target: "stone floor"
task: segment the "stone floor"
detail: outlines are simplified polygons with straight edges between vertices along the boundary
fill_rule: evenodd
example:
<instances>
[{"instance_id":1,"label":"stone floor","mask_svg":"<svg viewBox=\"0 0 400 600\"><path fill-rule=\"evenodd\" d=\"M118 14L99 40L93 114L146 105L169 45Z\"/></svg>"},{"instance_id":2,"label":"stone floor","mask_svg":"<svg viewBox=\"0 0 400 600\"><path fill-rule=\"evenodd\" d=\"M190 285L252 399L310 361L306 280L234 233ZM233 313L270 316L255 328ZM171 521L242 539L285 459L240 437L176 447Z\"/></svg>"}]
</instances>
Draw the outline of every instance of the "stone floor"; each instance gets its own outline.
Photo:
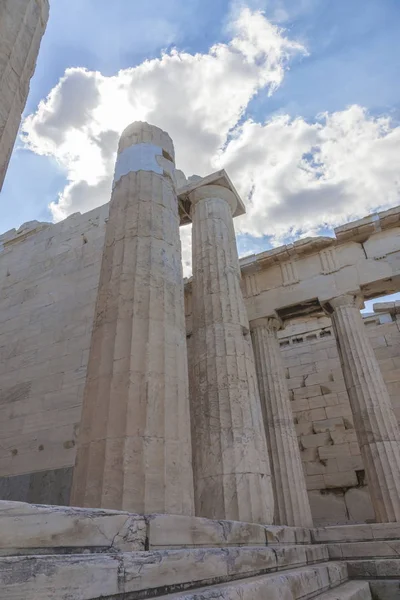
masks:
<instances>
[{"instance_id":1,"label":"stone floor","mask_svg":"<svg viewBox=\"0 0 400 600\"><path fill-rule=\"evenodd\" d=\"M384 524L334 527L311 529L265 526L231 521L212 521L207 519L164 515L139 515L115 511L32 505L13 502L0 502L0 600L87 600L102 599L117 600L138 600L149 597L192 600L221 599L228 600L304 600L315 598L322 600L400 600L400 524Z\"/></svg>"}]
</instances>

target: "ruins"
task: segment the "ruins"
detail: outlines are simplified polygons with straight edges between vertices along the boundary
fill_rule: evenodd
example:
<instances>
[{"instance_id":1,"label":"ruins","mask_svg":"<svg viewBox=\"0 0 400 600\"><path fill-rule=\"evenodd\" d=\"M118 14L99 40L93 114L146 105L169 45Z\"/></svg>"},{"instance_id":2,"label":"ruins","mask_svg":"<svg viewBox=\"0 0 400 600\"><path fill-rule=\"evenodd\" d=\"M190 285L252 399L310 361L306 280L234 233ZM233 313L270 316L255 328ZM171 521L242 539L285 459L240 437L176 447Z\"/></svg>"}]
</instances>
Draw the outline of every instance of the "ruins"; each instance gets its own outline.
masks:
<instances>
[{"instance_id":1,"label":"ruins","mask_svg":"<svg viewBox=\"0 0 400 600\"><path fill-rule=\"evenodd\" d=\"M400 291L400 206L336 228L334 237L310 237L239 260L233 221L246 208L225 170L184 182L176 173L173 142L166 131L144 122L129 124L120 139L110 203L82 215L78 212L58 224L29 222L0 236L0 599L81 600L139 600L147 596L189 600L203 598L298 600L392 600L400 598L400 302L377 302L371 315L359 313L364 301ZM10 42L20 60L23 47L27 67L19 71L6 65L3 72L17 74L26 93L48 15L47 1L6 0L0 8L0 27L14 32L21 45ZM6 166L27 93L11 111L4 91L11 83L0 89L9 134L0 136L0 153ZM192 278L183 280L179 227L192 222ZM2 65L16 60L7 46L1 46Z\"/></svg>"}]
</instances>

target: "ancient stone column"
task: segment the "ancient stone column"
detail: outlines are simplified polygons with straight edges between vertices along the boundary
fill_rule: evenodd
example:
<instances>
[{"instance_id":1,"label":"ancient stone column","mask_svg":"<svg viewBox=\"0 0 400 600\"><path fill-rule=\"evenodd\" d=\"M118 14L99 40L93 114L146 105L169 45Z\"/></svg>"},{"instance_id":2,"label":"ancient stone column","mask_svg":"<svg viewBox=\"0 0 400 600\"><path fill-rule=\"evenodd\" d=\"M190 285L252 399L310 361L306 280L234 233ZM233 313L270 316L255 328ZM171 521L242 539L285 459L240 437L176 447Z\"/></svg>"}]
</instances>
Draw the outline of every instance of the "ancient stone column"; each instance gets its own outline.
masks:
<instances>
[{"instance_id":1,"label":"ancient stone column","mask_svg":"<svg viewBox=\"0 0 400 600\"><path fill-rule=\"evenodd\" d=\"M302 527L313 527L312 518L298 443L281 353L277 336L281 323L277 318L261 318L250 323L261 402L263 410L270 461L275 500L275 524Z\"/></svg>"},{"instance_id":2,"label":"ancient stone column","mask_svg":"<svg viewBox=\"0 0 400 600\"><path fill-rule=\"evenodd\" d=\"M273 518L273 497L268 456L247 317L240 287L240 272L232 217L237 207L237 197L231 190L219 185L204 185L200 184L190 194L193 229L193 279L192 283L193 327L192 351L193 363L193 395L191 401L195 486L196 515L216 519L228 519L252 522L271 523Z\"/></svg>"},{"instance_id":3,"label":"ancient stone column","mask_svg":"<svg viewBox=\"0 0 400 600\"><path fill-rule=\"evenodd\" d=\"M117 509L141 513L163 513L193 515L194 510L184 303L178 207L175 185L174 147L168 134L156 127L139 122L127 127L120 141L104 249L85 390L71 505Z\"/></svg>"},{"instance_id":4,"label":"ancient stone column","mask_svg":"<svg viewBox=\"0 0 400 600\"><path fill-rule=\"evenodd\" d=\"M324 306L331 316L336 338L345 381L354 419L354 423L366 473L369 489L377 520L381 522L400 521L400 435L398 425L377 359L368 338L360 312L360 306L355 295L343 295L328 302Z\"/></svg>"},{"instance_id":5,"label":"ancient stone column","mask_svg":"<svg viewBox=\"0 0 400 600\"><path fill-rule=\"evenodd\" d=\"M49 14L49 0L1 0L0 5L0 190L1 190L14 144L29 91L30 80L35 70L37 58L42 37L45 31Z\"/></svg>"}]
</instances>

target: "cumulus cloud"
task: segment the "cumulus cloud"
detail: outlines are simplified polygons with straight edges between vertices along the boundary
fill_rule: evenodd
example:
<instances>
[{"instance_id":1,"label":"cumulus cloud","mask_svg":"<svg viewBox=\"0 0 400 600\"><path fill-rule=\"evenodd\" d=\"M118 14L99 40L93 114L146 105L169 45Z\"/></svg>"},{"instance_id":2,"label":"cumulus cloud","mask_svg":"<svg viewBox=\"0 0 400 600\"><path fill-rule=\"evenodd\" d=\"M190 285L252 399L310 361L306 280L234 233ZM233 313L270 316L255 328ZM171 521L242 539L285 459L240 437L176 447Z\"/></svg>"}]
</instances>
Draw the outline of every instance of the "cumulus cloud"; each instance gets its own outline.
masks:
<instances>
[{"instance_id":1,"label":"cumulus cloud","mask_svg":"<svg viewBox=\"0 0 400 600\"><path fill-rule=\"evenodd\" d=\"M292 57L306 55L306 50L301 44L288 38L284 31L268 21L262 13L245 8L239 11L231 26L231 41L213 46L207 53L191 54L175 50L109 77L79 68L68 69L59 83L23 125L25 144L34 152L54 157L64 169L68 182L58 199L50 205L54 219L59 220L76 211L85 211L107 202L110 198L112 177L119 134L133 120L146 120L167 130L175 142L177 166L188 174L204 175L221 167L226 168L247 204L247 215L237 220L236 231L253 236L271 235L273 244L281 243L288 236L303 236L363 215L374 210L399 203L398 159L400 148L400 127L393 126L387 116L373 117L362 107L352 106L340 112L320 115L312 122L286 115L273 116L265 121L251 119L245 112L252 98L259 93L272 94L282 82ZM190 229L182 230L184 265L190 264Z\"/></svg>"},{"instance_id":2,"label":"cumulus cloud","mask_svg":"<svg viewBox=\"0 0 400 600\"><path fill-rule=\"evenodd\" d=\"M248 198L247 215L236 225L241 232L257 236L268 234L274 236L279 244L288 235L301 237L305 233L317 233L318 229L335 226L373 211L398 204L400 200L400 181L397 156L400 150L400 127L392 127L389 117L372 118L363 107L351 106L345 110L331 114L321 114L315 123L308 123L303 118L291 119L287 116L277 116L262 124L248 120L240 127L236 129L234 137L220 155L220 164L234 174L236 184L243 196Z\"/></svg>"},{"instance_id":3,"label":"cumulus cloud","mask_svg":"<svg viewBox=\"0 0 400 600\"><path fill-rule=\"evenodd\" d=\"M24 138L28 147L35 152L54 156L66 171L69 184L51 208L55 218L59 219L76 210L87 210L109 199L111 179L118 135L133 120L146 120L167 130L175 141L177 165L187 173L207 174L219 149L225 144L229 133L241 119L250 100L260 89L267 89L271 94L283 80L285 67L292 55L305 52L302 46L284 36L282 31L267 21L261 13L243 9L231 26L232 38L230 43L214 45L208 53L192 55L175 49L157 59L146 61L135 68L123 70L113 77L108 77L79 68L68 69L59 83L39 106L37 112L27 118L23 126ZM95 189L89 191L83 182Z\"/></svg>"}]
</instances>

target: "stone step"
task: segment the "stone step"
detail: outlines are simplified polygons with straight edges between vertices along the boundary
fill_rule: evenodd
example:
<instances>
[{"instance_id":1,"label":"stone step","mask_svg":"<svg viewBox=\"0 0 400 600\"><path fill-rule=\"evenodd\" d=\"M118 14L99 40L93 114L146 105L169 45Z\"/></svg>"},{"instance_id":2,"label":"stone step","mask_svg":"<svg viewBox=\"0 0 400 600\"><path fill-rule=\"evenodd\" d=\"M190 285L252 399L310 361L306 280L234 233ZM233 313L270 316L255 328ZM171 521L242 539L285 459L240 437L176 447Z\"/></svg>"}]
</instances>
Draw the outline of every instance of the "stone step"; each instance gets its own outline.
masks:
<instances>
[{"instance_id":1,"label":"stone step","mask_svg":"<svg viewBox=\"0 0 400 600\"><path fill-rule=\"evenodd\" d=\"M391 558L387 559L384 558L380 559L367 559L351 560L347 561L349 577L356 579L383 579L385 578L400 579L400 560Z\"/></svg>"},{"instance_id":2,"label":"stone step","mask_svg":"<svg viewBox=\"0 0 400 600\"><path fill-rule=\"evenodd\" d=\"M159 600L285 600L302 600L314 598L323 598L322 593L337 587L346 582L347 578L347 572L345 564L332 562L313 566L294 569L288 571L233 581L227 583L205 587L166 596L162 596ZM364 598L355 596L354 600L364 600ZM353 596L349 596L349 600L353 600ZM369 600L369 596L365 596L365 600Z\"/></svg>"},{"instance_id":3,"label":"stone step","mask_svg":"<svg viewBox=\"0 0 400 600\"><path fill-rule=\"evenodd\" d=\"M191 586L200 586L273 572L279 572L308 565L312 569L328 559L326 546L239 547L187 549L118 553L13 556L0 558L0 589L8 584L12 589L23 590L15 598L29 598L28 591L39 590L39 598L47 598L46 594L49 588L54 594L65 585L73 586L74 593L86 588L90 590L93 586L100 590L99 585L105 586L103 593L115 593L121 583L121 572L124 576L123 585L128 587L127 591L134 593L164 588L173 589Z\"/></svg>"},{"instance_id":4,"label":"stone step","mask_svg":"<svg viewBox=\"0 0 400 600\"><path fill-rule=\"evenodd\" d=\"M150 549L243 546L289 545L311 545L311 533L309 529L271 526L233 521L218 521L195 517L156 514L140 515L119 511L38 505L16 502L0 501L0 555L73 553L90 552L123 552Z\"/></svg>"},{"instance_id":5,"label":"stone step","mask_svg":"<svg viewBox=\"0 0 400 600\"><path fill-rule=\"evenodd\" d=\"M370 524L348 525L324 527L311 530L311 537L312 543L350 542L365 541L393 540L396 539L400 540L400 523L374 523Z\"/></svg>"},{"instance_id":6,"label":"stone step","mask_svg":"<svg viewBox=\"0 0 400 600\"><path fill-rule=\"evenodd\" d=\"M385 540L360 542L332 543L328 544L328 550L330 558L334 560L374 558L392 558L396 557L400 558L400 539L396 539L394 540Z\"/></svg>"},{"instance_id":7,"label":"stone step","mask_svg":"<svg viewBox=\"0 0 400 600\"><path fill-rule=\"evenodd\" d=\"M369 581L369 583L373 600L399 600L400 596L400 579L395 580L373 580Z\"/></svg>"},{"instance_id":8,"label":"stone step","mask_svg":"<svg viewBox=\"0 0 400 600\"><path fill-rule=\"evenodd\" d=\"M332 590L327 591L316 597L316 600L371 600L371 590L368 582L356 581L351 581L343 584Z\"/></svg>"}]
</instances>

